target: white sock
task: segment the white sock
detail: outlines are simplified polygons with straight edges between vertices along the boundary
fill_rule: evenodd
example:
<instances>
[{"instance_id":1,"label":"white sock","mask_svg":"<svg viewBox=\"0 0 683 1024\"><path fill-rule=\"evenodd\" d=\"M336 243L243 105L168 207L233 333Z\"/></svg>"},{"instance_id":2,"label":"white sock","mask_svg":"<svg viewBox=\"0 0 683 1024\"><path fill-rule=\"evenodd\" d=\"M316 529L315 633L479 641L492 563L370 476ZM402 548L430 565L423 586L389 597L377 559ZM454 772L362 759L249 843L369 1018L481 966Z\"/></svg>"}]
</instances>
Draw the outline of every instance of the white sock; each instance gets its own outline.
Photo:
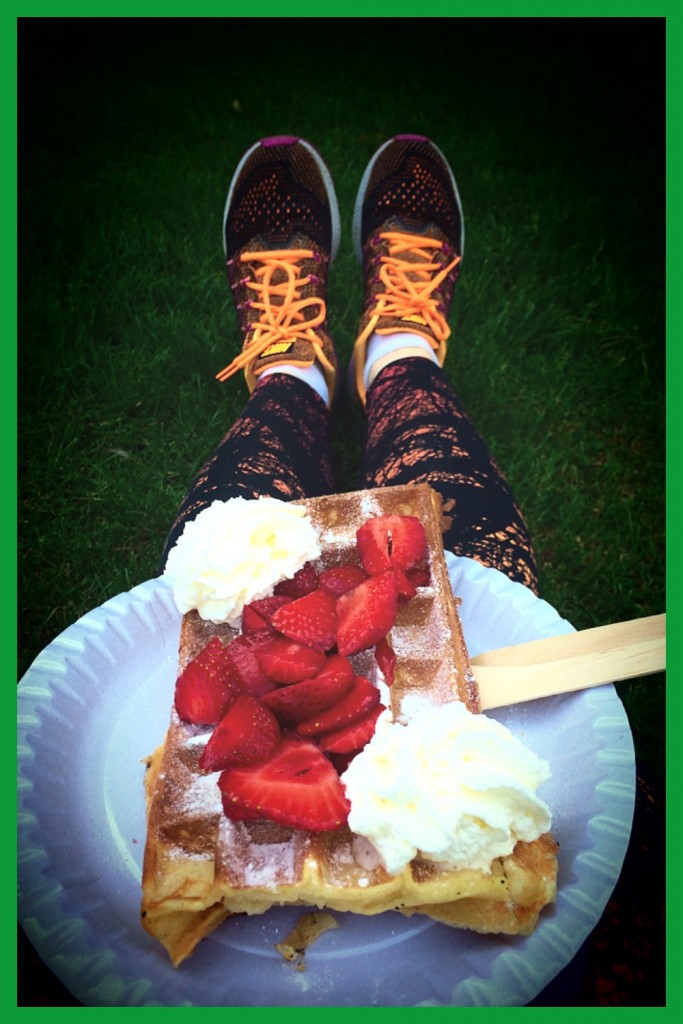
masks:
<instances>
[{"instance_id":1,"label":"white sock","mask_svg":"<svg viewBox=\"0 0 683 1024\"><path fill-rule=\"evenodd\" d=\"M308 367L301 367L284 363L269 367L259 375L261 379L274 373L282 373L290 375L297 378L310 385L328 406L329 404L329 390L323 373L319 366L315 363Z\"/></svg>"},{"instance_id":2,"label":"white sock","mask_svg":"<svg viewBox=\"0 0 683 1024\"><path fill-rule=\"evenodd\" d=\"M438 359L433 349L427 340L419 335L407 332L398 332L387 335L372 334L367 345L364 375L364 383L367 388L381 368L392 361L391 357L395 352L398 358L401 350L410 349L410 355L420 355L424 352L425 356L432 359L438 366Z\"/></svg>"}]
</instances>

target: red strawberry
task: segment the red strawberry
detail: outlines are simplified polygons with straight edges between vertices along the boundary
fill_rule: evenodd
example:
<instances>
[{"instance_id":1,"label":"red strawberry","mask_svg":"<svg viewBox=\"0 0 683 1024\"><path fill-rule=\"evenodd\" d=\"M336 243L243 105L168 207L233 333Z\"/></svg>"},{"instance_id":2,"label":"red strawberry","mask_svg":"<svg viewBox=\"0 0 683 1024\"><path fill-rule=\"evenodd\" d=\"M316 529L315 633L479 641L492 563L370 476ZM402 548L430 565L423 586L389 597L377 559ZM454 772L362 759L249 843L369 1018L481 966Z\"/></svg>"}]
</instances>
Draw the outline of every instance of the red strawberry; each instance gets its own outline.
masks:
<instances>
[{"instance_id":1,"label":"red strawberry","mask_svg":"<svg viewBox=\"0 0 683 1024\"><path fill-rule=\"evenodd\" d=\"M239 807L236 803L232 803L225 795L222 795L223 810L226 816L234 821L246 821L257 820L261 818L260 813Z\"/></svg>"},{"instance_id":2,"label":"red strawberry","mask_svg":"<svg viewBox=\"0 0 683 1024\"><path fill-rule=\"evenodd\" d=\"M272 641L257 651L257 657L260 665L267 677L276 684L291 684L310 678L320 672L326 662L326 657L323 652L293 641L274 635Z\"/></svg>"},{"instance_id":3,"label":"red strawberry","mask_svg":"<svg viewBox=\"0 0 683 1024\"><path fill-rule=\"evenodd\" d=\"M218 637L213 637L203 649L186 667L176 681L175 694L175 706L180 719L197 725L213 725L220 721L230 705L243 689L226 648Z\"/></svg>"},{"instance_id":4,"label":"red strawberry","mask_svg":"<svg viewBox=\"0 0 683 1024\"><path fill-rule=\"evenodd\" d=\"M374 734L376 722L381 713L386 709L381 703L360 719L323 735L318 740L320 748L324 753L346 754L357 753L367 744Z\"/></svg>"},{"instance_id":5,"label":"red strawberry","mask_svg":"<svg viewBox=\"0 0 683 1024\"><path fill-rule=\"evenodd\" d=\"M339 777L333 766L315 744L290 734L283 736L280 744L268 759L254 766L228 769L221 774L218 784L223 796L223 806L228 817L232 817L234 807L242 818L245 812L263 817L287 826L317 832L338 829L347 822L349 804Z\"/></svg>"},{"instance_id":6,"label":"red strawberry","mask_svg":"<svg viewBox=\"0 0 683 1024\"><path fill-rule=\"evenodd\" d=\"M347 658L337 654L327 656L325 665L322 670L318 673L316 678L321 686L332 686L345 687L344 693L350 689L354 679L354 671L350 662Z\"/></svg>"},{"instance_id":7,"label":"red strawberry","mask_svg":"<svg viewBox=\"0 0 683 1024\"><path fill-rule=\"evenodd\" d=\"M246 633L270 627L272 615L281 607L292 599L282 595L258 599L245 606L242 617L242 632Z\"/></svg>"},{"instance_id":8,"label":"red strawberry","mask_svg":"<svg viewBox=\"0 0 683 1024\"><path fill-rule=\"evenodd\" d=\"M269 625L266 619L260 614L250 605L246 605L242 611L241 629L242 633L247 634L268 628Z\"/></svg>"},{"instance_id":9,"label":"red strawberry","mask_svg":"<svg viewBox=\"0 0 683 1024\"><path fill-rule=\"evenodd\" d=\"M357 546L363 567L368 574L373 575L382 572L391 567L404 570L412 568L425 560L427 553L427 544L425 532L420 520L412 516L387 515L371 518L356 532Z\"/></svg>"},{"instance_id":10,"label":"red strawberry","mask_svg":"<svg viewBox=\"0 0 683 1024\"><path fill-rule=\"evenodd\" d=\"M241 680L243 689L257 697L273 689L275 684L264 674L257 657L257 652L273 640L273 631L269 628L237 636L227 647L227 651L236 671L237 676Z\"/></svg>"},{"instance_id":11,"label":"red strawberry","mask_svg":"<svg viewBox=\"0 0 683 1024\"><path fill-rule=\"evenodd\" d=\"M220 771L229 767L250 764L270 756L280 741L280 726L275 716L254 697L249 694L242 694L237 697L211 735L203 751L199 761L199 767L202 771L211 772Z\"/></svg>"},{"instance_id":12,"label":"red strawberry","mask_svg":"<svg viewBox=\"0 0 683 1024\"><path fill-rule=\"evenodd\" d=\"M352 753L337 754L330 752L326 754L337 772L340 776L344 773L351 763L356 755L357 751L350 752Z\"/></svg>"},{"instance_id":13,"label":"red strawberry","mask_svg":"<svg viewBox=\"0 0 683 1024\"><path fill-rule=\"evenodd\" d=\"M318 736L359 720L376 707L380 701L379 691L365 676L355 676L350 689L336 702L316 715L302 721L297 725L296 732L303 736Z\"/></svg>"},{"instance_id":14,"label":"red strawberry","mask_svg":"<svg viewBox=\"0 0 683 1024\"><path fill-rule=\"evenodd\" d=\"M337 604L338 625L337 630L337 648L340 653L348 656L359 652L371 646L388 633L395 623L398 601L394 572L389 570L378 575L372 576L338 599Z\"/></svg>"},{"instance_id":15,"label":"red strawberry","mask_svg":"<svg viewBox=\"0 0 683 1024\"><path fill-rule=\"evenodd\" d=\"M333 647L336 639L337 619L336 600L324 590L316 590L283 606L271 617L274 628L289 638L309 646L325 651Z\"/></svg>"},{"instance_id":16,"label":"red strawberry","mask_svg":"<svg viewBox=\"0 0 683 1024\"><path fill-rule=\"evenodd\" d=\"M429 567L426 563L423 567L416 567L406 570L406 576L414 587L425 587L430 585L431 581L431 576Z\"/></svg>"},{"instance_id":17,"label":"red strawberry","mask_svg":"<svg viewBox=\"0 0 683 1024\"><path fill-rule=\"evenodd\" d=\"M349 662L340 656L332 656L327 665L316 677L282 687L262 696L262 701L283 723L292 725L315 716L320 712L336 703L350 690L354 680L353 671Z\"/></svg>"},{"instance_id":18,"label":"red strawberry","mask_svg":"<svg viewBox=\"0 0 683 1024\"><path fill-rule=\"evenodd\" d=\"M393 685L394 677L394 672L396 661L396 655L387 637L384 637L377 641L375 648L375 659L378 666L384 677L385 682L389 686Z\"/></svg>"},{"instance_id":19,"label":"red strawberry","mask_svg":"<svg viewBox=\"0 0 683 1024\"><path fill-rule=\"evenodd\" d=\"M395 581L399 602L403 604L411 600L416 594L417 588L413 583L405 570L394 568Z\"/></svg>"},{"instance_id":20,"label":"red strawberry","mask_svg":"<svg viewBox=\"0 0 683 1024\"><path fill-rule=\"evenodd\" d=\"M319 579L320 587L333 595L338 597L355 587L367 577L365 573L358 565L348 565L336 566L323 570L320 574Z\"/></svg>"},{"instance_id":21,"label":"red strawberry","mask_svg":"<svg viewBox=\"0 0 683 1024\"><path fill-rule=\"evenodd\" d=\"M312 563L308 562L290 579L282 580L274 587L274 595L285 595L294 598L302 597L318 588L318 575Z\"/></svg>"}]
</instances>

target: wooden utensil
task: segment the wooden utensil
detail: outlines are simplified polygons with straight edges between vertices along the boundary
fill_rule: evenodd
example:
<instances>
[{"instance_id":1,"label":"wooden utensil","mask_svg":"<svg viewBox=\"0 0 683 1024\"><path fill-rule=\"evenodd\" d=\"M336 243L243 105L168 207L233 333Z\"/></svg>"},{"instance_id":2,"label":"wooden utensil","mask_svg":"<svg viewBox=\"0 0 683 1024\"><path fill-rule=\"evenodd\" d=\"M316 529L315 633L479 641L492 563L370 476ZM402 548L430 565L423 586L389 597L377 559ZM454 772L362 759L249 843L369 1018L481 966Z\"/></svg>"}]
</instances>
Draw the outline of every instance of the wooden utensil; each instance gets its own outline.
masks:
<instances>
[{"instance_id":1,"label":"wooden utensil","mask_svg":"<svg viewBox=\"0 0 683 1024\"><path fill-rule=\"evenodd\" d=\"M665 670L665 613L507 647L480 654L472 659L472 669L479 687L482 710L486 710L651 674Z\"/></svg>"}]
</instances>

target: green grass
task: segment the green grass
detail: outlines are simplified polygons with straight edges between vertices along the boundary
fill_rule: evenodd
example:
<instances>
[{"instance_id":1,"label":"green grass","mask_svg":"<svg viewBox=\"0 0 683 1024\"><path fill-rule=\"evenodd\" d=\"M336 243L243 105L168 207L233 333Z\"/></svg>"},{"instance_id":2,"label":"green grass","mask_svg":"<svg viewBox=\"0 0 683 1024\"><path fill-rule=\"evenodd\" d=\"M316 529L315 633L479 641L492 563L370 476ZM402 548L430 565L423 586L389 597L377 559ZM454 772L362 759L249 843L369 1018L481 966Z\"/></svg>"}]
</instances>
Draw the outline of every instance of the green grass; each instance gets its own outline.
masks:
<instances>
[{"instance_id":1,"label":"green grass","mask_svg":"<svg viewBox=\"0 0 683 1024\"><path fill-rule=\"evenodd\" d=\"M246 398L241 381L218 385L213 378L237 347L236 322L224 282L220 230L225 190L240 154L261 135L291 131L310 139L325 155L337 187L345 233L327 299L341 361L348 359L360 308L361 284L349 237L353 198L365 164L379 144L396 131L423 131L439 142L454 166L465 208L467 236L464 266L451 318L454 334L446 366L471 416L504 469L522 505L538 549L543 595L579 628L664 610L664 345L662 89L661 22L397 22L225 21L210 25L173 22L23 22L20 109L20 406L19 665L22 673L41 648L82 613L154 574L167 528L197 467L231 424ZM640 755L663 780L664 679L659 677L621 687ZM356 412L344 406L335 432L339 488L353 488L363 427Z\"/></svg>"}]
</instances>

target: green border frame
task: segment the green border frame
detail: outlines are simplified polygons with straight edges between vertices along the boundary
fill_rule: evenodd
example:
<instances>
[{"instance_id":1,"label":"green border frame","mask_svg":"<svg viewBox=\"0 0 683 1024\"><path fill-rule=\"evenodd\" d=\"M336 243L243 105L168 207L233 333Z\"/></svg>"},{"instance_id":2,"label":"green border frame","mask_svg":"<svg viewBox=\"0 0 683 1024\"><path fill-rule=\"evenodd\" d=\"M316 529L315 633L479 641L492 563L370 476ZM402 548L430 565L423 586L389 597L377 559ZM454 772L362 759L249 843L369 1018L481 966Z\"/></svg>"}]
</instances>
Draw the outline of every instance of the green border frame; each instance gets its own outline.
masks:
<instances>
[{"instance_id":1,"label":"green border frame","mask_svg":"<svg viewBox=\"0 0 683 1024\"><path fill-rule=\"evenodd\" d=\"M672 485L667 492L667 515L672 521L676 510L677 445L670 442L680 431L676 386L679 378L681 323L680 278L677 273L681 248L681 184L680 127L683 115L681 100L683 7L672 2L656 3L579 2L570 4L519 3L474 3L433 0L427 16L439 17L516 18L664 18L667 23L667 284L667 467ZM95 11L95 5L75 2L60 4L44 2L24 3L0 18L2 47L7 51L2 62L4 114L16 150L16 25L19 18L120 17L228 17L247 14L253 17L283 17L283 4L262 0L254 12L237 3L200 3L188 14L185 3L104 4ZM10 492L2 506L11 538L16 539L17 462L16 457L16 394L17 328L16 291L3 288L4 322L9 341L2 347L2 436L9 470L4 483ZM414 5L401 0L391 3L328 0L321 16L320 5L300 0L292 17L414 17ZM17 228L16 207L17 174L16 159L5 161L4 172L9 199L3 210L3 234L15 285ZM14 955L3 958L2 979L3 1002L21 1016L42 1014L42 1008L16 1007L16 952L14 922L8 922L6 948ZM681 939L673 924L668 929L669 984L666 1008L631 1008L631 1014L666 1012L681 1006L681 987L676 966ZM680 554L669 547L667 554L667 614L678 615ZM12 586L0 620L5 642L2 649L16 652L16 589ZM678 852L681 846L677 787L668 787L672 809L668 838L669 849ZM667 722L675 727L681 723L678 685L670 683L667 693ZM680 890L669 868L669 921L680 921ZM676 674L679 664L678 629L669 630L668 661ZM292 1008L276 1009L278 1021L298 1020L317 1011ZM594 1015L600 1008L563 1008L552 1009L564 1015ZM15 581L18 569L15 542L4 562ZM425 1011L372 1008L364 1012L396 1016ZM348 1010L324 1009L325 1021L348 1019ZM44 1008L63 1021L74 1012L71 1008ZM670 746L667 767L675 770L677 759ZM507 1014L515 1009L496 1008L488 1013ZM14 847L8 857L16 875ZM444 1009L435 1011L443 1015L461 1011ZM264 1011L240 1010L245 1016ZM97 1012L97 1008L78 1008L82 1012ZM104 1008L119 1013L130 1008ZM16 797L11 797L16 821ZM215 1012L236 1012L215 1007Z\"/></svg>"}]
</instances>

